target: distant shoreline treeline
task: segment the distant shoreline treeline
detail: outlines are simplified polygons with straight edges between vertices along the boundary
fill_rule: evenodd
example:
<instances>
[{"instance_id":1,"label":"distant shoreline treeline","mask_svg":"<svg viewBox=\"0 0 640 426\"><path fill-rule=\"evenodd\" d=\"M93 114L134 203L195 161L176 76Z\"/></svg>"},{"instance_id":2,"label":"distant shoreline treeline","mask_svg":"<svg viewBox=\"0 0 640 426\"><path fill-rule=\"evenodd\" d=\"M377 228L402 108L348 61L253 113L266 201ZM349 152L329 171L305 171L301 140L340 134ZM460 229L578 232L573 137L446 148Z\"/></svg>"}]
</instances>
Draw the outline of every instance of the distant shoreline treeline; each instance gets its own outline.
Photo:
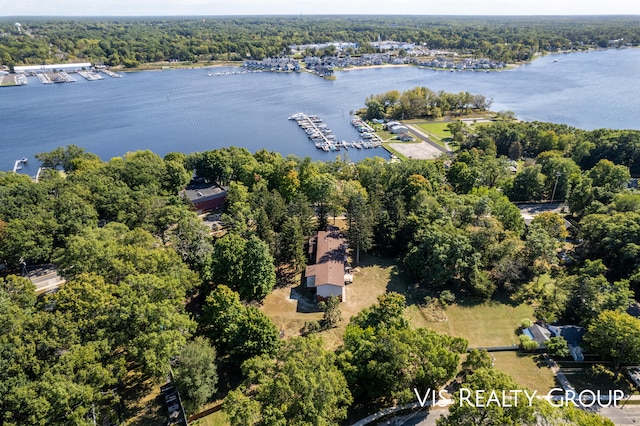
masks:
<instances>
[{"instance_id":1,"label":"distant shoreline treeline","mask_svg":"<svg viewBox=\"0 0 640 426\"><path fill-rule=\"evenodd\" d=\"M252 17L229 17L97 18L35 18L21 19L21 26L15 26L15 17L0 20L0 66L84 61L131 68L145 63L174 60L198 62L209 61L242 61L246 59L261 59L290 53L290 46L341 41L355 42L360 46L353 53L371 53L376 51L370 43L380 39L413 43L433 49L446 49L473 56L511 63L530 60L540 53L613 47L640 44L640 17L483 17L367 16ZM322 51L310 52L322 56Z\"/></svg>"}]
</instances>

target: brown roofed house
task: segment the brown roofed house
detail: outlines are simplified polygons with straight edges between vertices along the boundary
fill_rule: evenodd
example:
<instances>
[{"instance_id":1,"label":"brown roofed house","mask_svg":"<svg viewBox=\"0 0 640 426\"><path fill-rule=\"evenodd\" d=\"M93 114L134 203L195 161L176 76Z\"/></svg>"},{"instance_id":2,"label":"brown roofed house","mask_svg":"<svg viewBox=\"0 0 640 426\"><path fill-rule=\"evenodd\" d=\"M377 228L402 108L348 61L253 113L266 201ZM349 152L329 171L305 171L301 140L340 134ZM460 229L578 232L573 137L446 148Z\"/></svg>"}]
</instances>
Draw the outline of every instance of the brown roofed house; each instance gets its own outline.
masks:
<instances>
[{"instance_id":1,"label":"brown roofed house","mask_svg":"<svg viewBox=\"0 0 640 426\"><path fill-rule=\"evenodd\" d=\"M346 273L345 269L346 259L346 243L337 230L333 229L331 230L318 232L316 238L310 242L310 253L313 259L315 259L315 264L310 265L305 269L306 282L307 288L315 289L317 301L325 300L332 296L337 296L342 301L346 301L345 283L350 281L351 275Z\"/></svg>"}]
</instances>

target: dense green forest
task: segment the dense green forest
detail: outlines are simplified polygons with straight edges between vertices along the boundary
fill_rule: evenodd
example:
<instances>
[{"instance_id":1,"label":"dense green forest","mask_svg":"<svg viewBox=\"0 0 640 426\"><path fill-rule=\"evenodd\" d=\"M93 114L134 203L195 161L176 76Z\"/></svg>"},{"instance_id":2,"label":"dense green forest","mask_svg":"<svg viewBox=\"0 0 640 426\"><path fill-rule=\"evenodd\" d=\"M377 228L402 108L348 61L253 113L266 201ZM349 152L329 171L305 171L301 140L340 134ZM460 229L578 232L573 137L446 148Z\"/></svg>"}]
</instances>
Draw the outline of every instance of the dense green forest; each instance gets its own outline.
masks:
<instances>
[{"instance_id":1,"label":"dense green forest","mask_svg":"<svg viewBox=\"0 0 640 426\"><path fill-rule=\"evenodd\" d=\"M450 300L452 295L482 301L498 296L533 304L538 319L585 325L590 349L618 371L621 364L640 361L639 344L619 353L610 350L621 339L640 338L640 322L624 312L640 289L640 193L627 189L631 169L638 170L638 132L605 130L589 132L547 123L492 122L462 135L462 150L452 160L389 162L375 157L354 164L343 160L318 162L262 150L255 153L233 147L191 154L172 153L162 158L147 150L104 161L74 145L37 155L46 169L39 183L15 173L0 173L0 260L7 265L0 280L0 425L43 424L90 424L93 413L102 421L119 422L129 417L132 389L149 380L163 381L171 366L190 413L216 397L226 397L225 408L233 424L341 423L352 410L370 410L413 399L412 388L438 388L459 374L469 386L507 386L511 379L487 364L486 354L468 358L461 373L457 369L467 341L410 326L404 314L406 299ZM276 285L290 285L280 272L299 272L305 267L307 238L342 214L347 219L345 233L352 249L396 259L401 273L417 284L408 295L389 293L350 320L338 350L326 350L312 326L302 333L308 336L281 339L275 323L257 307ZM194 174L228 187L227 204L221 216L224 233L213 235L178 192ZM558 213L540 214L526 227L514 200L549 200L566 200L575 244L572 263L562 263L557 255L562 240L568 236ZM33 284L19 274L21 261L31 265L54 263L68 282L59 291L36 298ZM545 412L543 406L500 414L502 421L524 421ZM327 303L321 327L333 327L339 316L334 303ZM591 414L568 409L546 415L570 419ZM453 410L449 425L475 414ZM523 164L515 175L509 169L509 156Z\"/></svg>"},{"instance_id":2,"label":"dense green forest","mask_svg":"<svg viewBox=\"0 0 640 426\"><path fill-rule=\"evenodd\" d=\"M530 60L538 53L593 48L604 48L626 44L637 46L640 42L639 21L637 17L496 17L325 16L292 17L94 18L13 18L0 20L0 65L16 65L86 61L114 66L119 65L134 67L142 63L173 60L195 61L260 59L289 53L289 46L338 41L360 43L357 53L371 53L374 49L368 44L379 39L411 42L433 49L445 49L510 63ZM19 30L14 24L17 19L23 25Z\"/></svg>"}]
</instances>

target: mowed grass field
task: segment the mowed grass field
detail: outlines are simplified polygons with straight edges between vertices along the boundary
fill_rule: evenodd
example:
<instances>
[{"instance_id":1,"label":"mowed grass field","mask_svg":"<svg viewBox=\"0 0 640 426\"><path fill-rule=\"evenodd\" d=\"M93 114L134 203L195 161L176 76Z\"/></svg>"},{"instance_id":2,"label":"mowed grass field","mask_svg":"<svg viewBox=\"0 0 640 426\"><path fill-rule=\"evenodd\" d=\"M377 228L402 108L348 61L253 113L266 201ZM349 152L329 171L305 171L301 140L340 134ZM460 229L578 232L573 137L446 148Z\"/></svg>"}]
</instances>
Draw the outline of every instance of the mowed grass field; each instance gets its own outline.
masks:
<instances>
[{"instance_id":1,"label":"mowed grass field","mask_svg":"<svg viewBox=\"0 0 640 426\"><path fill-rule=\"evenodd\" d=\"M438 121L433 122L414 124L424 131L434 136L440 140L447 138L451 138L452 134L447 127L450 122Z\"/></svg>"},{"instance_id":2,"label":"mowed grass field","mask_svg":"<svg viewBox=\"0 0 640 426\"><path fill-rule=\"evenodd\" d=\"M192 422L189 424L196 426L226 426L230 425L230 421L228 415L223 411L219 411L212 414Z\"/></svg>"},{"instance_id":3,"label":"mowed grass field","mask_svg":"<svg viewBox=\"0 0 640 426\"><path fill-rule=\"evenodd\" d=\"M538 362L538 355L520 353L518 352L493 352L495 368L508 374L520 385L529 389L538 391L538 395L546 395L552 388L560 386L550 368L544 362Z\"/></svg>"},{"instance_id":4,"label":"mowed grass field","mask_svg":"<svg viewBox=\"0 0 640 426\"><path fill-rule=\"evenodd\" d=\"M463 301L459 304L454 304L446 308L445 313L447 320L440 322L429 322L426 326L440 332L454 336L463 337L469 341L469 347L483 347L517 345L519 341L515 331L523 318L533 318L533 307L524 304L515 306L510 304L496 301L491 301L478 304L468 301Z\"/></svg>"}]
</instances>

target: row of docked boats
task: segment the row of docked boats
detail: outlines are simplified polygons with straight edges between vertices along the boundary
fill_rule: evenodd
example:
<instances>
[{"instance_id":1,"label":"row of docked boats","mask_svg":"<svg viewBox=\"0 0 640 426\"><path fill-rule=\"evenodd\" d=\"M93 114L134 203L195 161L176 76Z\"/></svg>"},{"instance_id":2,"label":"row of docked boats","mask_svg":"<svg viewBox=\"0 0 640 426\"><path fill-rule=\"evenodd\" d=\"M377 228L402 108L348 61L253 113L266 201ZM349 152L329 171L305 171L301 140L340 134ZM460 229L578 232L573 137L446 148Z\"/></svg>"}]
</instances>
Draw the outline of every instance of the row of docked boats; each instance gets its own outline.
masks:
<instances>
[{"instance_id":1,"label":"row of docked boats","mask_svg":"<svg viewBox=\"0 0 640 426\"><path fill-rule=\"evenodd\" d=\"M317 148L327 152L350 148L363 149L373 148L381 146L381 140L375 140L371 138L367 140L353 141L350 142L345 140L338 141L335 135L319 117L315 115L308 115L304 113L298 113L289 117L290 120L294 120L305 132Z\"/></svg>"},{"instance_id":2,"label":"row of docked boats","mask_svg":"<svg viewBox=\"0 0 640 426\"><path fill-rule=\"evenodd\" d=\"M240 70L238 71L217 72L210 72L206 74L209 76L220 76L235 75L253 73L260 73L264 71L262 70Z\"/></svg>"},{"instance_id":3,"label":"row of docked boats","mask_svg":"<svg viewBox=\"0 0 640 426\"><path fill-rule=\"evenodd\" d=\"M295 120L299 127L304 130L308 137L314 144L316 148L324 150L325 152L332 151L336 151L340 150L335 134L328 127L317 115L308 115L304 113L298 113L288 118L291 120Z\"/></svg>"},{"instance_id":4,"label":"row of docked boats","mask_svg":"<svg viewBox=\"0 0 640 426\"><path fill-rule=\"evenodd\" d=\"M78 71L77 73L84 78L89 81L94 81L101 80L104 78L96 72L92 71Z\"/></svg>"},{"instance_id":5,"label":"row of docked boats","mask_svg":"<svg viewBox=\"0 0 640 426\"><path fill-rule=\"evenodd\" d=\"M32 71L27 74L32 77L37 77L42 84L65 83L75 82L77 80L64 71L60 71L56 72L52 71L46 71L40 72ZM101 72L113 78L119 78L122 76L106 69L101 69L95 70L87 70L69 71L72 73L76 73L89 81L96 81L104 79L100 72ZM26 76L22 74L22 76L25 80L26 85Z\"/></svg>"},{"instance_id":6,"label":"row of docked boats","mask_svg":"<svg viewBox=\"0 0 640 426\"><path fill-rule=\"evenodd\" d=\"M376 134L374 129L368 124L364 121L358 117L356 117L351 120L352 125L357 129L363 139L378 144L379 147L383 140Z\"/></svg>"},{"instance_id":7,"label":"row of docked boats","mask_svg":"<svg viewBox=\"0 0 640 426\"><path fill-rule=\"evenodd\" d=\"M37 77L42 84L65 83L75 82L76 80L67 73L63 71L57 72L48 72L36 73Z\"/></svg>"}]
</instances>

